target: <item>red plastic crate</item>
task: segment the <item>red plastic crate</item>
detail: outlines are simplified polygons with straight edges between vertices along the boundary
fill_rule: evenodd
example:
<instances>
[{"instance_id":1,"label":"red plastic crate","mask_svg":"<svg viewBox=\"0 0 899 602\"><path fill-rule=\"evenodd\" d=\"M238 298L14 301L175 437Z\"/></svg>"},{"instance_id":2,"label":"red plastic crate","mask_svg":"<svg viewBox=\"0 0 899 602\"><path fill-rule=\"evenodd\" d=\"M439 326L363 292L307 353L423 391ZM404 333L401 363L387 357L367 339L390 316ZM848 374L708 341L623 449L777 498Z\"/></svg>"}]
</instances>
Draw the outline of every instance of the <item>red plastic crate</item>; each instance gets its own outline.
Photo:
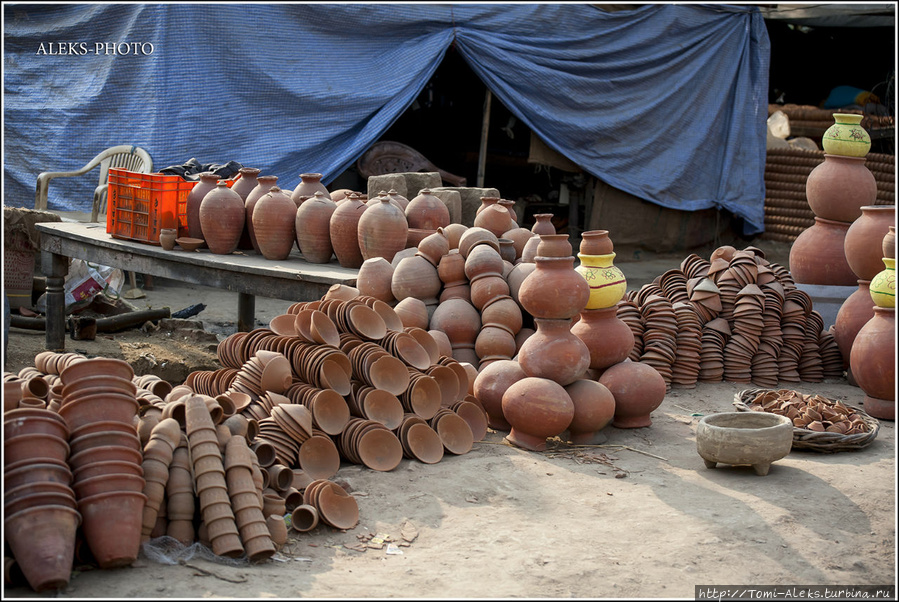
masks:
<instances>
[{"instance_id":1,"label":"red plastic crate","mask_svg":"<svg viewBox=\"0 0 899 602\"><path fill-rule=\"evenodd\" d=\"M180 234L187 231L187 219L186 210L187 198L193 187L199 182L183 180L180 176L155 173L140 173L112 167L109 171L109 185L107 199L107 231L112 237L158 245L159 231L164 228L177 228ZM226 180L230 188L236 180Z\"/></svg>"}]
</instances>

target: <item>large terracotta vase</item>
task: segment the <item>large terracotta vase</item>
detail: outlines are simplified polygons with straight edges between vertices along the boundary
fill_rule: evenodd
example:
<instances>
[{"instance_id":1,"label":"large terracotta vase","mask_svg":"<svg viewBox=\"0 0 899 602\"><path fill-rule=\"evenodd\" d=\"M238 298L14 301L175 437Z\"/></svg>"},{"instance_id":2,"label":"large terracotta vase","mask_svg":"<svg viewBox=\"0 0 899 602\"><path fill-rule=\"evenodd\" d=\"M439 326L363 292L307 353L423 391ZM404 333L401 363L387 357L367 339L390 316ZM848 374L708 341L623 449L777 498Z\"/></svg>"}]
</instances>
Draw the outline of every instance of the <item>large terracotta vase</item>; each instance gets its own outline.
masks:
<instances>
[{"instance_id":1,"label":"large terracotta vase","mask_svg":"<svg viewBox=\"0 0 899 602\"><path fill-rule=\"evenodd\" d=\"M567 385L583 377L590 363L590 352L585 343L571 332L571 319L546 319L538 318L534 320L537 331L523 343L517 357L522 368L527 375L553 380L563 386Z\"/></svg>"},{"instance_id":2,"label":"large terracotta vase","mask_svg":"<svg viewBox=\"0 0 899 602\"><path fill-rule=\"evenodd\" d=\"M312 198L316 192L321 192L326 196L328 200L331 200L331 196L325 185L321 183L322 174L318 173L300 173L301 181L293 191L291 198L298 208L306 199Z\"/></svg>"},{"instance_id":3,"label":"large terracotta vase","mask_svg":"<svg viewBox=\"0 0 899 602\"><path fill-rule=\"evenodd\" d=\"M883 269L882 259L883 255L883 239L889 232L889 226L894 223L896 215L894 205L866 205L861 208L861 216L856 219L848 229L844 241L844 250L847 261L850 267L859 279L870 280Z\"/></svg>"},{"instance_id":4,"label":"large terracotta vase","mask_svg":"<svg viewBox=\"0 0 899 602\"><path fill-rule=\"evenodd\" d=\"M311 198L306 199L299 207L295 207L295 220L296 238L298 246L305 259L312 263L328 263L333 253L330 231L330 225L331 219L337 208L337 204L320 191L316 191Z\"/></svg>"},{"instance_id":5,"label":"large terracotta vase","mask_svg":"<svg viewBox=\"0 0 899 602\"><path fill-rule=\"evenodd\" d=\"M535 318L564 319L577 315L585 306L589 298L590 290L586 280L573 269L574 257L539 257L535 257L536 269L523 280L518 292L518 300L524 310Z\"/></svg>"},{"instance_id":6,"label":"large terracotta vase","mask_svg":"<svg viewBox=\"0 0 899 602\"><path fill-rule=\"evenodd\" d=\"M258 200L255 205L252 218L256 238L260 253L268 260L282 260L288 257L294 245L296 238L296 228L295 224L297 209L293 201L276 186Z\"/></svg>"},{"instance_id":7,"label":"large terracotta vase","mask_svg":"<svg viewBox=\"0 0 899 602\"><path fill-rule=\"evenodd\" d=\"M616 253L611 253L603 255L587 255L579 252L578 256L580 263L575 269L586 281L590 290L589 298L585 309L597 309L613 307L619 302L626 292L627 282L623 272L613 264Z\"/></svg>"},{"instance_id":8,"label":"large terracotta vase","mask_svg":"<svg viewBox=\"0 0 899 602\"><path fill-rule=\"evenodd\" d=\"M844 222L854 222L862 213L862 206L872 205L876 202L877 185L873 174L865 165L864 157L853 157L825 154L824 162L820 164L811 171L806 181L806 196L810 207L817 217Z\"/></svg>"},{"instance_id":9,"label":"large terracotta vase","mask_svg":"<svg viewBox=\"0 0 899 602\"><path fill-rule=\"evenodd\" d=\"M582 233L579 249L580 253L586 255L607 255L613 252L614 246L612 241L609 237L609 230L590 230Z\"/></svg>"},{"instance_id":10,"label":"large terracotta vase","mask_svg":"<svg viewBox=\"0 0 899 602\"><path fill-rule=\"evenodd\" d=\"M258 185L258 176L261 170L256 168L244 167L239 170L240 176L236 182L231 186L231 190L237 193L241 197L243 206L245 207L248 196ZM244 227L237 248L243 250L248 250L253 248L249 233L249 220L245 215Z\"/></svg>"},{"instance_id":11,"label":"large terracotta vase","mask_svg":"<svg viewBox=\"0 0 899 602\"><path fill-rule=\"evenodd\" d=\"M844 361L844 367L848 367L852 345L859 331L874 315L874 307L869 288L870 282L866 280L859 280L857 290L844 301L836 316L833 328L833 335L839 348Z\"/></svg>"},{"instance_id":12,"label":"large terracotta vase","mask_svg":"<svg viewBox=\"0 0 899 602\"><path fill-rule=\"evenodd\" d=\"M875 316L858 332L852 347L850 361L852 372L856 382L865 393L864 409L870 415L880 419L895 420L895 308L874 307Z\"/></svg>"},{"instance_id":13,"label":"large terracotta vase","mask_svg":"<svg viewBox=\"0 0 899 602\"><path fill-rule=\"evenodd\" d=\"M580 312L580 320L572 326L571 332L585 343L589 351L590 361L589 367L594 370L601 371L626 359L633 348L635 341L633 332L629 326L617 317L617 306L598 309L586 309Z\"/></svg>"},{"instance_id":14,"label":"large terracotta vase","mask_svg":"<svg viewBox=\"0 0 899 602\"><path fill-rule=\"evenodd\" d=\"M833 113L835 123L826 130L822 137L822 146L825 153L853 157L863 157L870 151L871 141L869 134L860 124L864 116L860 114L849 114Z\"/></svg>"},{"instance_id":15,"label":"large terracotta vase","mask_svg":"<svg viewBox=\"0 0 899 602\"><path fill-rule=\"evenodd\" d=\"M259 199L270 191L277 184L278 176L273 175L257 176L257 185L248 195L245 202L246 218L246 225L252 248L258 253L259 249L255 234L255 230L252 219L255 206Z\"/></svg>"},{"instance_id":16,"label":"large terracotta vase","mask_svg":"<svg viewBox=\"0 0 899 602\"><path fill-rule=\"evenodd\" d=\"M359 220L357 230L359 246L364 259L369 259L375 257L383 257L389 262L393 261L394 256L405 248L409 225L404 214L392 204L388 198L383 198L379 204L367 208Z\"/></svg>"},{"instance_id":17,"label":"large terracotta vase","mask_svg":"<svg viewBox=\"0 0 899 602\"><path fill-rule=\"evenodd\" d=\"M546 439L559 434L566 430L574 417L575 407L570 397L563 387L554 381L542 378L529 377L513 383L503 395L502 406L504 416L511 426L511 430L505 439L517 446L534 451L542 451L546 449Z\"/></svg>"},{"instance_id":18,"label":"large terracotta vase","mask_svg":"<svg viewBox=\"0 0 899 602\"><path fill-rule=\"evenodd\" d=\"M201 203L199 215L203 236L210 251L215 254L231 254L236 248L244 230L246 216L245 211L245 205L239 194L230 189L226 182L219 180L215 189L206 194Z\"/></svg>"},{"instance_id":19,"label":"large terracotta vase","mask_svg":"<svg viewBox=\"0 0 899 602\"><path fill-rule=\"evenodd\" d=\"M666 394L666 385L662 376L650 365L640 362L624 361L605 370L597 381L608 388L614 397L616 406L612 426L619 428L634 428L651 426L651 412L660 406Z\"/></svg>"},{"instance_id":20,"label":"large terracotta vase","mask_svg":"<svg viewBox=\"0 0 899 602\"><path fill-rule=\"evenodd\" d=\"M795 282L801 284L848 286L854 286L858 279L848 264L844 250L845 237L850 224L816 217L814 225L801 233L794 242L791 248L789 262L790 272Z\"/></svg>"},{"instance_id":21,"label":"large terracotta vase","mask_svg":"<svg viewBox=\"0 0 899 602\"><path fill-rule=\"evenodd\" d=\"M361 201L358 195L351 195L338 204L330 219L330 238L333 250L341 266L351 268L359 268L363 265L364 259L358 242L358 223L367 208L365 203Z\"/></svg>"},{"instance_id":22,"label":"large terracotta vase","mask_svg":"<svg viewBox=\"0 0 899 602\"><path fill-rule=\"evenodd\" d=\"M203 239L202 227L200 220L200 209L203 198L216 187L219 177L212 172L205 172L200 175L200 181L194 185L186 200L186 214L188 231L187 236L199 239Z\"/></svg>"},{"instance_id":23,"label":"large terracotta vase","mask_svg":"<svg viewBox=\"0 0 899 602\"><path fill-rule=\"evenodd\" d=\"M895 259L886 256L882 260L886 268L874 276L870 285L870 292L871 298L877 306L891 308L895 307L896 284L895 269Z\"/></svg>"},{"instance_id":24,"label":"large terracotta vase","mask_svg":"<svg viewBox=\"0 0 899 602\"><path fill-rule=\"evenodd\" d=\"M405 214L409 228L429 230L433 231L440 227L447 227L450 223L450 211L440 198L431 193L430 189L425 188L421 190L417 196L412 199L406 207Z\"/></svg>"}]
</instances>

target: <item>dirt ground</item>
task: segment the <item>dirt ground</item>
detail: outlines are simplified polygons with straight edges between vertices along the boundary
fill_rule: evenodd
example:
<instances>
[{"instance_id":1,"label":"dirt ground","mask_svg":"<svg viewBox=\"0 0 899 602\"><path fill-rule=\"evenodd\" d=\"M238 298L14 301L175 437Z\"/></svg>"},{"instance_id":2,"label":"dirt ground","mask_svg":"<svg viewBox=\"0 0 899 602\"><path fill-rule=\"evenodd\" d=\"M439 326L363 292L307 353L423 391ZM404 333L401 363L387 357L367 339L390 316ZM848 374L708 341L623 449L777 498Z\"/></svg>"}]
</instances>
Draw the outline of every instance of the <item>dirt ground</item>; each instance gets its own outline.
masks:
<instances>
[{"instance_id":1,"label":"dirt ground","mask_svg":"<svg viewBox=\"0 0 899 602\"><path fill-rule=\"evenodd\" d=\"M694 598L694 585L820 584L825 585L896 584L896 442L894 422L882 421L878 438L865 450L832 454L795 451L773 465L767 477L757 477L750 467L706 468L696 451L695 430L701 415L732 410L733 397L748 386L726 382L672 390L652 416L652 426L635 430L605 428L606 444L578 448L556 440L545 453L529 452L504 443L503 432L491 432L466 455L448 456L433 466L406 459L392 472L377 472L345 462L335 479L347 484L360 508L360 524L346 533L321 525L309 534L294 534L276 559L257 565L232 565L198 555L180 564L162 564L142 555L130 569L103 570L78 567L61 598L519 598ZM165 373L172 380L183 379L189 369L215 369L214 343L235 330L237 294L158 279L145 298L131 301L140 308L169 306L174 311L202 301L208 308L195 317L205 330L186 327L146 332L136 328L86 341L66 340L66 350L129 359L139 372ZM619 256L618 262L634 288L679 263L682 257ZM43 349L43 332L12 329L4 370L16 372ZM802 384L795 388L860 406L863 392L844 380ZM261 325L286 310L289 300L256 299L257 321ZM391 554L366 540L386 534L402 554ZM42 597L26 587L5 587L4 597ZM768 244L773 252L783 254L784 248Z\"/></svg>"}]
</instances>

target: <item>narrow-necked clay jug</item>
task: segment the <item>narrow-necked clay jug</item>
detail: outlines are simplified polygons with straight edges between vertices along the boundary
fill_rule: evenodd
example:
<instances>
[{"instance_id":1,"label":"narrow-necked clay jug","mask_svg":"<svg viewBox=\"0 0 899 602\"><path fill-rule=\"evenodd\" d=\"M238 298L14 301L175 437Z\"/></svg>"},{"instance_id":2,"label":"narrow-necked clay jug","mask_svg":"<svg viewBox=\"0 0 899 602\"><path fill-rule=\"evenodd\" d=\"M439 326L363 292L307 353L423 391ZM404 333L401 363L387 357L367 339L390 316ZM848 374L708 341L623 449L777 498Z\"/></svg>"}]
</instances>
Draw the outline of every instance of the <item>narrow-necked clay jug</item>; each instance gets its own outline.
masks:
<instances>
[{"instance_id":1,"label":"narrow-necked clay jug","mask_svg":"<svg viewBox=\"0 0 899 602\"><path fill-rule=\"evenodd\" d=\"M379 204L367 208L359 220L357 229L359 245L364 259L375 257L383 257L388 261L392 262L395 254L405 248L409 225L404 214L392 204L388 198L383 198Z\"/></svg>"},{"instance_id":2,"label":"narrow-necked clay jug","mask_svg":"<svg viewBox=\"0 0 899 602\"><path fill-rule=\"evenodd\" d=\"M337 208L337 204L318 189L314 194L295 209L295 217L296 239L300 250L306 260L312 263L329 263L333 252L330 234L330 221Z\"/></svg>"},{"instance_id":3,"label":"narrow-necked clay jug","mask_svg":"<svg viewBox=\"0 0 899 602\"><path fill-rule=\"evenodd\" d=\"M203 236L210 251L214 254L231 254L236 248L244 230L245 220L245 205L239 194L228 187L225 181L219 180L215 188L205 195L201 203L199 215Z\"/></svg>"},{"instance_id":4,"label":"narrow-necked clay jug","mask_svg":"<svg viewBox=\"0 0 899 602\"><path fill-rule=\"evenodd\" d=\"M532 232L539 235L546 234L556 234L556 230L551 221L553 214L551 213L546 213L542 214L535 214L534 217L536 221L535 222L531 229Z\"/></svg>"},{"instance_id":5,"label":"narrow-necked clay jug","mask_svg":"<svg viewBox=\"0 0 899 602\"><path fill-rule=\"evenodd\" d=\"M200 181L193 187L188 195L186 202L186 211L188 232L188 236L192 238L202 239L203 237L199 214L200 214L200 206L205 195L215 188L220 177L212 172L204 172L200 174Z\"/></svg>"},{"instance_id":6,"label":"narrow-necked clay jug","mask_svg":"<svg viewBox=\"0 0 899 602\"><path fill-rule=\"evenodd\" d=\"M325 185L321 183L322 173L304 173L300 175L301 179L301 183L297 185L292 194L291 198L298 208L302 204L304 200L314 197L316 191L320 191L326 196L328 200L332 200L330 194Z\"/></svg>"},{"instance_id":7,"label":"narrow-necked clay jug","mask_svg":"<svg viewBox=\"0 0 899 602\"><path fill-rule=\"evenodd\" d=\"M405 212L409 228L435 230L440 227L447 227L450 223L450 214L448 208L440 198L432 194L431 189L425 188L420 191L418 195L411 200L407 206Z\"/></svg>"},{"instance_id":8,"label":"narrow-necked clay jug","mask_svg":"<svg viewBox=\"0 0 899 602\"><path fill-rule=\"evenodd\" d=\"M297 208L293 201L275 185L255 203L252 219L255 233L260 252L266 259L275 260L282 260L288 258L296 239L296 229L295 225Z\"/></svg>"},{"instance_id":9,"label":"narrow-necked clay jug","mask_svg":"<svg viewBox=\"0 0 899 602\"><path fill-rule=\"evenodd\" d=\"M363 264L364 260L358 240L358 223L367 208L366 202L361 201L357 193L350 193L336 208L331 217L329 229L332 247L341 266L349 268L360 268Z\"/></svg>"},{"instance_id":10,"label":"narrow-necked clay jug","mask_svg":"<svg viewBox=\"0 0 899 602\"><path fill-rule=\"evenodd\" d=\"M261 197L269 192L276 184L278 176L273 175L257 176L257 185L248 195L245 201L246 219L246 224L252 248L259 253L259 249L255 234L255 230L252 218L254 209L256 204Z\"/></svg>"}]
</instances>

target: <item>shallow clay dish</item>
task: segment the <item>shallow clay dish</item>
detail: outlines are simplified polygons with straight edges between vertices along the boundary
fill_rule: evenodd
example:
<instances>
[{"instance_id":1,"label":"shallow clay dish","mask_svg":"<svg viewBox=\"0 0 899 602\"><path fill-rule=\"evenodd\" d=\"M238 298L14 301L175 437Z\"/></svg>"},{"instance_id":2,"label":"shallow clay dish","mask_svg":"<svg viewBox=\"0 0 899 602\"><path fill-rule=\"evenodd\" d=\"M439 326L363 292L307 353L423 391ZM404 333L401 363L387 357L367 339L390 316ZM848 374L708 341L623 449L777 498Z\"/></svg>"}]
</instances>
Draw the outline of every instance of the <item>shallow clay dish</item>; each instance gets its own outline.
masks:
<instances>
[{"instance_id":1,"label":"shallow clay dish","mask_svg":"<svg viewBox=\"0 0 899 602\"><path fill-rule=\"evenodd\" d=\"M187 237L181 237L176 239L176 243L185 251L191 252L196 250L202 246L206 242L202 239L193 238Z\"/></svg>"}]
</instances>

